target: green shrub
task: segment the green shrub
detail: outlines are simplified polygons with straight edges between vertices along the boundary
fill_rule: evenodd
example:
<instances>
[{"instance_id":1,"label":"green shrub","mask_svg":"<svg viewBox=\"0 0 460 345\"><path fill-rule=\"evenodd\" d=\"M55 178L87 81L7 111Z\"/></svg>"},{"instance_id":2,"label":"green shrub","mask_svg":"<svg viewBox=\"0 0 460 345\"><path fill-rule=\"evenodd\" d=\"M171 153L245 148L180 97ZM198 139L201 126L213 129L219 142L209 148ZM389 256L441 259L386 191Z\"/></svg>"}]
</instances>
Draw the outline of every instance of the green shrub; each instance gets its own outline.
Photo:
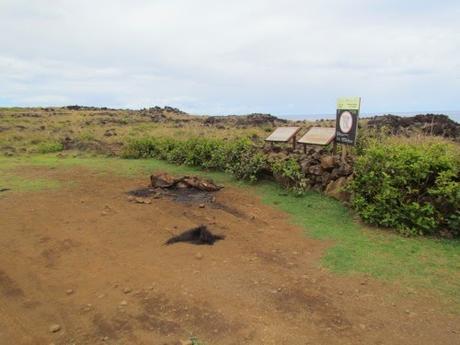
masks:
<instances>
[{"instance_id":1,"label":"green shrub","mask_svg":"<svg viewBox=\"0 0 460 345\"><path fill-rule=\"evenodd\" d=\"M122 157L127 158L132 158L136 159L143 158L152 158L157 156L156 153L157 149L156 140L155 138L144 138L140 139L136 139L130 140L124 148L122 153Z\"/></svg>"},{"instance_id":2,"label":"green shrub","mask_svg":"<svg viewBox=\"0 0 460 345\"><path fill-rule=\"evenodd\" d=\"M257 181L261 177L262 173L266 170L267 164L266 156L260 152L258 148L252 144L250 140L246 139L240 139L235 141L234 141L227 144L224 150L225 154L225 171L232 173L237 179L247 180L253 182Z\"/></svg>"},{"instance_id":3,"label":"green shrub","mask_svg":"<svg viewBox=\"0 0 460 345\"><path fill-rule=\"evenodd\" d=\"M460 162L452 149L447 144L432 143L415 145L403 143L374 143L367 148L355 164L355 176L350 188L353 193L353 205L363 220L371 224L387 227L392 227L406 235L426 234L431 235L447 229L454 235L458 236L460 231L459 224L460 212Z\"/></svg>"},{"instance_id":4,"label":"green shrub","mask_svg":"<svg viewBox=\"0 0 460 345\"><path fill-rule=\"evenodd\" d=\"M307 186L306 180L299 163L296 159L292 158L286 159L278 159L271 163L271 169L275 178L280 184L289 189L294 191L297 194L301 194L306 190Z\"/></svg>"},{"instance_id":5,"label":"green shrub","mask_svg":"<svg viewBox=\"0 0 460 345\"><path fill-rule=\"evenodd\" d=\"M59 152L63 150L64 149L63 144L57 141L48 141L40 143L37 147L37 149L39 153L46 153Z\"/></svg>"}]
</instances>

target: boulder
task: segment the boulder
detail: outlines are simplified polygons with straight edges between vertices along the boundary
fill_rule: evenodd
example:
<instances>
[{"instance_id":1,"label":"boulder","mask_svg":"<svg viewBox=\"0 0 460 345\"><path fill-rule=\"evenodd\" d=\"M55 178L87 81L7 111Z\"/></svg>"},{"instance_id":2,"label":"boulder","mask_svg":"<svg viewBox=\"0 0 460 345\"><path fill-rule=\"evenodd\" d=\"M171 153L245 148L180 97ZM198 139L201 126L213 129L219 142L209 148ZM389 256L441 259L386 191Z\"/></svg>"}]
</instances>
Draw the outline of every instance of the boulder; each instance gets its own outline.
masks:
<instances>
[{"instance_id":1,"label":"boulder","mask_svg":"<svg viewBox=\"0 0 460 345\"><path fill-rule=\"evenodd\" d=\"M321 167L325 170L330 170L334 168L335 162L334 156L324 156L320 159L321 165Z\"/></svg>"},{"instance_id":2,"label":"boulder","mask_svg":"<svg viewBox=\"0 0 460 345\"><path fill-rule=\"evenodd\" d=\"M344 202L349 201L350 197L350 193L344 190L345 185L346 186L347 182L347 178L343 177L341 177L334 181L331 181L327 186L325 190L325 194L338 200Z\"/></svg>"},{"instance_id":3,"label":"boulder","mask_svg":"<svg viewBox=\"0 0 460 345\"><path fill-rule=\"evenodd\" d=\"M321 175L322 182L322 186L325 187L328 185L331 179L330 178L330 173L328 172L324 172L322 176Z\"/></svg>"},{"instance_id":4,"label":"boulder","mask_svg":"<svg viewBox=\"0 0 460 345\"><path fill-rule=\"evenodd\" d=\"M174 186L177 181L174 177L166 173L161 172L151 175L150 180L151 178L151 186L154 188L168 188Z\"/></svg>"},{"instance_id":5,"label":"boulder","mask_svg":"<svg viewBox=\"0 0 460 345\"><path fill-rule=\"evenodd\" d=\"M337 170L338 175L341 176L346 176L344 177L351 175L353 171L353 169L351 165L347 163L343 163Z\"/></svg>"},{"instance_id":6,"label":"boulder","mask_svg":"<svg viewBox=\"0 0 460 345\"><path fill-rule=\"evenodd\" d=\"M316 164L316 161L312 159L307 159L309 158L305 159L300 163L300 164L303 174L309 174L309 167Z\"/></svg>"},{"instance_id":7,"label":"boulder","mask_svg":"<svg viewBox=\"0 0 460 345\"><path fill-rule=\"evenodd\" d=\"M313 175L317 175L317 176L321 175L323 171L322 170L321 165L314 165L309 167L308 172Z\"/></svg>"},{"instance_id":8,"label":"boulder","mask_svg":"<svg viewBox=\"0 0 460 345\"><path fill-rule=\"evenodd\" d=\"M211 192L220 190L222 187L209 180L208 180L194 176L190 177L185 177L180 181L191 187L199 190Z\"/></svg>"}]
</instances>

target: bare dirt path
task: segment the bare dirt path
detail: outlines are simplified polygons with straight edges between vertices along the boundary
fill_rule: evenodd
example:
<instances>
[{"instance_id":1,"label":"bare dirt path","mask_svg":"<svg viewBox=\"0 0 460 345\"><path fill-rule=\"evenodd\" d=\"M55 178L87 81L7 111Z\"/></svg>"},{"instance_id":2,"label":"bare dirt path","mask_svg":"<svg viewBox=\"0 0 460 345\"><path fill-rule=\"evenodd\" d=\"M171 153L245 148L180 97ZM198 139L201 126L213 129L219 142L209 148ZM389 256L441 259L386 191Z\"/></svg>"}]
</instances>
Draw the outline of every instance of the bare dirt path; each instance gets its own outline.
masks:
<instances>
[{"instance_id":1,"label":"bare dirt path","mask_svg":"<svg viewBox=\"0 0 460 345\"><path fill-rule=\"evenodd\" d=\"M175 202L167 198L155 199L152 204L137 204L127 200L126 191L145 186L147 179L126 178L80 169L35 169L27 174L77 182L72 187L49 191L5 194L0 200L0 344L177 344L195 334L206 345L279 344L460 344L460 317L443 311L438 301L418 294L402 297L395 284L379 282L364 276L339 277L320 267L319 260L329 243L305 238L301 229L290 224L284 214L260 203L256 197L241 189L227 187L216 194L217 201L227 207L215 208ZM162 245L171 235L202 223L207 224L212 231L226 235L226 239L211 246L197 246L181 243L170 246ZM54 333L49 330L51 324L59 324L61 329Z\"/></svg>"}]
</instances>

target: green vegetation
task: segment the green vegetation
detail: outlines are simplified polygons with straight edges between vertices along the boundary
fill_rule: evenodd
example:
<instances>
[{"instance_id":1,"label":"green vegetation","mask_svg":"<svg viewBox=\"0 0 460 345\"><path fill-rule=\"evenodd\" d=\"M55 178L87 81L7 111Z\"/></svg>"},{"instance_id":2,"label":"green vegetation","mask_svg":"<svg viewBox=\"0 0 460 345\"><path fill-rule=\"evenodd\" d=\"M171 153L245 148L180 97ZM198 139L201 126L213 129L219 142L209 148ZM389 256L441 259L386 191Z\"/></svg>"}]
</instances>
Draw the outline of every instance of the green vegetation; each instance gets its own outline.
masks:
<instances>
[{"instance_id":1,"label":"green vegetation","mask_svg":"<svg viewBox=\"0 0 460 345\"><path fill-rule=\"evenodd\" d=\"M351 274L362 273L390 281L397 281L404 287L433 291L452 304L454 310L460 305L460 240L442 240L430 238L405 238L393 233L368 228L355 221L350 211L339 202L315 192L307 192L300 196L287 192L277 184L268 181L250 184L236 180L227 174L219 172L204 172L192 167L174 165L154 159L124 160L93 157L78 157L58 158L52 155L39 155L26 158L0 158L0 172L3 179L5 173L19 177L26 167L32 166L44 168L63 169L80 166L104 173L114 173L126 176L143 176L154 171L166 171L176 174L200 174L214 179L218 182L244 188L261 196L263 201L290 214L293 221L304 229L307 236L323 240L331 240L331 246L326 252L322 260L324 266L339 274ZM1 186L10 187L2 182ZM46 183L56 183L51 180Z\"/></svg>"},{"instance_id":2,"label":"green vegetation","mask_svg":"<svg viewBox=\"0 0 460 345\"><path fill-rule=\"evenodd\" d=\"M273 174L276 179L282 186L291 190L300 195L307 189L306 179L302 171L301 167L296 159L292 158L289 158L285 160L274 160L271 164Z\"/></svg>"},{"instance_id":3,"label":"green vegetation","mask_svg":"<svg viewBox=\"0 0 460 345\"><path fill-rule=\"evenodd\" d=\"M57 141L46 141L38 144L38 152L41 153L45 154L46 153L50 153L62 151L64 149L63 144Z\"/></svg>"},{"instance_id":4,"label":"green vegetation","mask_svg":"<svg viewBox=\"0 0 460 345\"><path fill-rule=\"evenodd\" d=\"M253 145L249 139L232 140L228 141L217 139L197 138L193 138L181 141L180 140L157 138L142 138L144 139L131 140L128 144L123 154L124 158L155 158L165 160L171 163L178 164L183 164L189 166L228 172L234 175L236 178L253 182L257 181L267 165L265 156Z\"/></svg>"},{"instance_id":5,"label":"green vegetation","mask_svg":"<svg viewBox=\"0 0 460 345\"><path fill-rule=\"evenodd\" d=\"M362 155L358 157L350 190L353 194L352 204L364 221L370 224L393 228L405 235L437 235L447 230L451 236L460 236L460 159L453 153L455 149L444 143L432 143L416 144L369 141L367 148L362 148ZM230 140L199 138L183 140L156 138L144 138L130 141L124 150L124 156L130 158L155 158L165 160L171 163L228 172L238 179L255 182L265 175L270 174L284 187L301 195L308 187L307 178L303 172L297 158L287 157L268 156L248 139Z\"/></svg>"},{"instance_id":6,"label":"green vegetation","mask_svg":"<svg viewBox=\"0 0 460 345\"><path fill-rule=\"evenodd\" d=\"M430 235L437 234L447 228L453 236L460 235L460 160L454 149L445 144L427 143L423 144L395 143L384 142L371 144L358 159L355 165L355 177L350 187L354 194L353 205L363 220L371 224L394 228L405 235Z\"/></svg>"},{"instance_id":7,"label":"green vegetation","mask_svg":"<svg viewBox=\"0 0 460 345\"><path fill-rule=\"evenodd\" d=\"M44 189L54 189L60 187L61 184L55 180L42 178L28 177L20 173L17 169L24 166L24 160L19 160L12 158L0 158L0 189L4 188L13 191L25 192L28 191L36 191Z\"/></svg>"}]
</instances>

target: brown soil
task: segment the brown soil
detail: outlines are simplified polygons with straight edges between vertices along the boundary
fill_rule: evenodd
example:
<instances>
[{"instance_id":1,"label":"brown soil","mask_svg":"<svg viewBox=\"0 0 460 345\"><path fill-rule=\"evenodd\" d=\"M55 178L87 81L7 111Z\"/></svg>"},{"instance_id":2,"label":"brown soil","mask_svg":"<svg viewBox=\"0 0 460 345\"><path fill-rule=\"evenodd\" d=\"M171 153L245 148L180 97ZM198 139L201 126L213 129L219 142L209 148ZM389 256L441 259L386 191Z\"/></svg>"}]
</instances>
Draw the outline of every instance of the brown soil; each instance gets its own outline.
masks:
<instances>
[{"instance_id":1,"label":"brown soil","mask_svg":"<svg viewBox=\"0 0 460 345\"><path fill-rule=\"evenodd\" d=\"M29 193L3 192L0 202L0 344L176 344L194 334L207 345L279 344L460 344L460 317L446 312L438 301L419 292L404 297L395 284L379 282L364 276L339 277L320 267L319 260L329 243L305 238L301 229L290 224L284 214L260 203L254 196L243 190L227 187L215 194L217 202L225 207L204 206L177 202L170 198L153 199L151 204L129 203L126 192L146 185L148 181L107 175L85 170L34 169L29 175L77 181L76 185L58 190ZM199 246L183 243L168 246L162 245L169 237L202 223L214 232L225 235L226 239L211 246ZM59 324L62 328L53 334L50 330L51 324Z\"/></svg>"}]
</instances>

